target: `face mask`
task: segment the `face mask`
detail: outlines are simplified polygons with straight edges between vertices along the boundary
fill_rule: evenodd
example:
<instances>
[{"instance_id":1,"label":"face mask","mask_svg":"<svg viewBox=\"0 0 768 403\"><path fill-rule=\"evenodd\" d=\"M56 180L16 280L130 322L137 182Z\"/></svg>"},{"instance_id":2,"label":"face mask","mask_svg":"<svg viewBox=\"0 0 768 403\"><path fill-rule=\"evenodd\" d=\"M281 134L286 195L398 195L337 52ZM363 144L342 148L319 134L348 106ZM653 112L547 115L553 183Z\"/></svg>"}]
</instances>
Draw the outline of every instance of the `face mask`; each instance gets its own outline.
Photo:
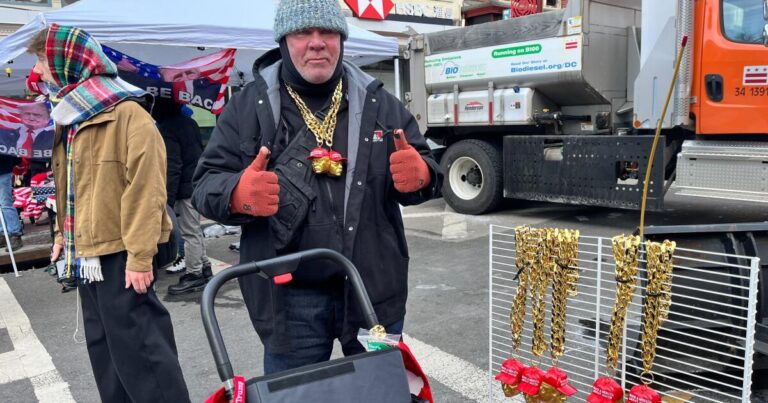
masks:
<instances>
[{"instance_id":1,"label":"face mask","mask_svg":"<svg viewBox=\"0 0 768 403\"><path fill-rule=\"evenodd\" d=\"M27 89L31 92L36 94L47 95L48 93L48 89L45 83L41 79L40 75L32 71L27 78L26 85Z\"/></svg>"}]
</instances>

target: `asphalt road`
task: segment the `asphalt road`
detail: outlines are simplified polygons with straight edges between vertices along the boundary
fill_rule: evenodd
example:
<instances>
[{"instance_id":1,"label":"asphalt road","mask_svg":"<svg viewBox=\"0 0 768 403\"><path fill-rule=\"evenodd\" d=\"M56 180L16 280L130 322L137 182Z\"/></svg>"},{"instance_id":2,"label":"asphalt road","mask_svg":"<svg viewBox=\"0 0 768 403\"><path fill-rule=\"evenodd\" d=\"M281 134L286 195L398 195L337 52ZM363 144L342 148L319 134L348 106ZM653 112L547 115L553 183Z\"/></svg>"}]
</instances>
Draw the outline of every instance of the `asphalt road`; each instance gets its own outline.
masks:
<instances>
[{"instance_id":1,"label":"asphalt road","mask_svg":"<svg viewBox=\"0 0 768 403\"><path fill-rule=\"evenodd\" d=\"M631 211L533 202L509 202L502 210L485 216L473 217L453 213L440 199L422 205L404 209L411 259L408 311L405 323L406 340L419 351L426 371L432 378L433 392L438 402L459 402L487 400L488 338L488 225L495 224L513 227L521 224L579 229L582 234L607 237L632 231L637 227L639 214ZM10 274L0 275L0 302L11 305L17 302L18 310L0 307L0 402L45 400L55 401L97 402L98 398L83 339L83 333L76 320L78 302L76 293L60 293L57 284L42 270L28 270L19 279ZM162 274L156 284L158 292L172 315L181 363L193 401L202 401L220 385L200 320L198 294L172 298L164 291L177 277ZM647 218L647 225L666 225L768 221L768 205L700 199L683 199L669 196L665 211L650 213ZM216 309L235 370L249 378L261 374L262 349L248 320L239 290L234 284L227 284L220 294ZM237 235L207 240L209 255L226 265L237 263L237 255L227 248ZM25 327L25 316L32 328Z\"/></svg>"}]
</instances>

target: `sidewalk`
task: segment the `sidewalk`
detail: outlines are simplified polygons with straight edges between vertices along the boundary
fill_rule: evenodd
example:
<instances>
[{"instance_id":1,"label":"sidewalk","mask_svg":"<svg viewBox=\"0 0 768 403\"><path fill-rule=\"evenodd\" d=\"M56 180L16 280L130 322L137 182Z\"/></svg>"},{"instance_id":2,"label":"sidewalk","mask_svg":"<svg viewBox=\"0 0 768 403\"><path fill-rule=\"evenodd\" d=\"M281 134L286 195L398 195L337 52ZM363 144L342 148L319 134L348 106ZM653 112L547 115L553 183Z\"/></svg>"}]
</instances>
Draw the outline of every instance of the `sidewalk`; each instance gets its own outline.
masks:
<instances>
[{"instance_id":1,"label":"sidewalk","mask_svg":"<svg viewBox=\"0 0 768 403\"><path fill-rule=\"evenodd\" d=\"M52 243L53 242L46 212L40 217L45 219L45 224L31 223L26 217L23 221L24 225L24 234L22 238L24 246L18 250L14 250L14 257L19 268L28 266L31 263L40 260L45 260L50 256ZM10 255L4 247L0 251L0 274L12 270ZM0 237L4 236L0 230Z\"/></svg>"}]
</instances>

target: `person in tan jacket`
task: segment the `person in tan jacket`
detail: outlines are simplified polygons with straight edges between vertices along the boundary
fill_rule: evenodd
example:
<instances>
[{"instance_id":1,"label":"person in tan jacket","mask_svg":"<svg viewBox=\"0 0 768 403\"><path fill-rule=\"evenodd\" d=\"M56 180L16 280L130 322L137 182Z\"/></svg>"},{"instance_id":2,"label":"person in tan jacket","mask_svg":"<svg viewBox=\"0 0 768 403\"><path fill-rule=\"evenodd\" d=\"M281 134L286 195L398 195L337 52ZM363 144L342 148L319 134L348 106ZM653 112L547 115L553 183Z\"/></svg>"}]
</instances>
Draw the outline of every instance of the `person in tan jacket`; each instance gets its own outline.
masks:
<instances>
[{"instance_id":1,"label":"person in tan jacket","mask_svg":"<svg viewBox=\"0 0 768 403\"><path fill-rule=\"evenodd\" d=\"M52 91L61 100L50 114L56 123L52 162L56 184L58 234L51 257L53 262L65 251L66 277L78 278L88 352L101 400L105 402L189 402L188 392L179 363L170 316L156 295L152 286L157 269L153 263L158 243L168 241L172 223L166 212L166 158L163 140L144 106L151 106L151 98L143 91L118 78L116 66L104 55L98 42L81 29L54 25L33 38L28 50L39 58L33 70L58 91Z\"/></svg>"}]
</instances>

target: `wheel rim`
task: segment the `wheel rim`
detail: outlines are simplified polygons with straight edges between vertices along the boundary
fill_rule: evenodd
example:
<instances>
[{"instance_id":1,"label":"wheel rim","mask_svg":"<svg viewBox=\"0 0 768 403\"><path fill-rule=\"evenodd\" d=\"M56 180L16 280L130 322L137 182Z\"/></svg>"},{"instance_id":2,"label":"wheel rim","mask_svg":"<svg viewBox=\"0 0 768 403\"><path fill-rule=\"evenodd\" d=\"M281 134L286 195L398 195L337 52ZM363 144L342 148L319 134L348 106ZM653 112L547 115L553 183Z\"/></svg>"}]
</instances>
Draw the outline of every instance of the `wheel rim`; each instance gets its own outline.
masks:
<instances>
[{"instance_id":1,"label":"wheel rim","mask_svg":"<svg viewBox=\"0 0 768 403\"><path fill-rule=\"evenodd\" d=\"M482 170L477 162L473 159L469 157L464 156L456 159L452 164L449 171L449 181L452 192L461 199L466 200L471 200L477 197L480 193L482 189L483 179L483 175Z\"/></svg>"}]
</instances>

